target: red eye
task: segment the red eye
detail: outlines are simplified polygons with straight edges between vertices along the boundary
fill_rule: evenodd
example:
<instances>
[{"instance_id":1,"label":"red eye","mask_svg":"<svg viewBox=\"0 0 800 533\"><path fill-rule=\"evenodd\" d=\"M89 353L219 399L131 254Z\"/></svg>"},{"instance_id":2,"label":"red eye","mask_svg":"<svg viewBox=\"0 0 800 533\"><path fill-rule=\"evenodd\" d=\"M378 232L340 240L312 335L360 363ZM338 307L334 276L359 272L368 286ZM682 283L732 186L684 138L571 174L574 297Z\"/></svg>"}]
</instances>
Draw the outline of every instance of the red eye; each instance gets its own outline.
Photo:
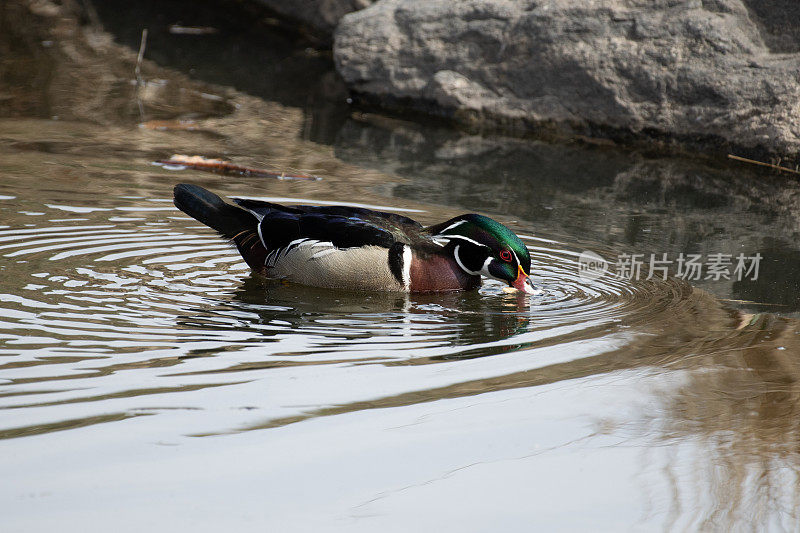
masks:
<instances>
[{"instance_id":1,"label":"red eye","mask_svg":"<svg viewBox=\"0 0 800 533\"><path fill-rule=\"evenodd\" d=\"M512 262L512 253L508 250L502 250L499 255L502 260L506 262Z\"/></svg>"}]
</instances>

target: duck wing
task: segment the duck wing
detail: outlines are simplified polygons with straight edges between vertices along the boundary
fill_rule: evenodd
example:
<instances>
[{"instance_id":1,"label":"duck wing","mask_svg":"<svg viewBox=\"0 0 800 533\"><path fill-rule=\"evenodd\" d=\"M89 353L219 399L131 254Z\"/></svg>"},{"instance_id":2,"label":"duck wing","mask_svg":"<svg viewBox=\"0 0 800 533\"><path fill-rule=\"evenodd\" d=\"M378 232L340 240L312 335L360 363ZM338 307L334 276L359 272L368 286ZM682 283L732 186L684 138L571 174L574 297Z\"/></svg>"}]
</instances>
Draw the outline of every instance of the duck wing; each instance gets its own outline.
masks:
<instances>
[{"instance_id":1,"label":"duck wing","mask_svg":"<svg viewBox=\"0 0 800 533\"><path fill-rule=\"evenodd\" d=\"M228 204L218 196L198 186L182 184L175 187L175 203L181 210L214 229L235 243L239 251L250 267L262 273L282 272L283 278L295 269L308 267L309 263L319 264L346 257L360 257L358 249L373 254L368 250L386 249L385 255L398 243L407 244L424 229L420 224L402 215L346 206L289 206L249 199L234 199L235 205ZM380 253L369 259L357 259L361 261L379 261ZM395 253L402 252L403 247L399 244L394 247Z\"/></svg>"},{"instance_id":2,"label":"duck wing","mask_svg":"<svg viewBox=\"0 0 800 533\"><path fill-rule=\"evenodd\" d=\"M233 198L235 203L258 218L261 238L266 246L271 249L287 246L298 239L306 239L330 243L335 247L343 249L371 245L389 248L396 242L410 243L413 236L424 229L422 225L412 219L401 215L362 208L345 206L314 206L306 205L288 206L257 200Z\"/></svg>"}]
</instances>

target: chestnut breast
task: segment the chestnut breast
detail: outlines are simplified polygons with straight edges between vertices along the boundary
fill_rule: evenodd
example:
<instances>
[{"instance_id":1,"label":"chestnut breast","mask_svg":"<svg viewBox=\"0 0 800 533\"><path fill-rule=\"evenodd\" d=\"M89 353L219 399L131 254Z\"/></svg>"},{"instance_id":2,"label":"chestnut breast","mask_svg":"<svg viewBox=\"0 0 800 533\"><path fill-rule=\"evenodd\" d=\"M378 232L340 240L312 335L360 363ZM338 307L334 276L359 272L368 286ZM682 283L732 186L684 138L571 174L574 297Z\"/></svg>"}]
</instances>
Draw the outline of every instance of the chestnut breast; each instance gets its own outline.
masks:
<instances>
[{"instance_id":1,"label":"chestnut breast","mask_svg":"<svg viewBox=\"0 0 800 533\"><path fill-rule=\"evenodd\" d=\"M412 258L410 269L410 292L423 292L446 291L474 289L480 285L481 277L477 275L471 275L461 270L453 260L445 255L435 254L419 257L415 254Z\"/></svg>"}]
</instances>

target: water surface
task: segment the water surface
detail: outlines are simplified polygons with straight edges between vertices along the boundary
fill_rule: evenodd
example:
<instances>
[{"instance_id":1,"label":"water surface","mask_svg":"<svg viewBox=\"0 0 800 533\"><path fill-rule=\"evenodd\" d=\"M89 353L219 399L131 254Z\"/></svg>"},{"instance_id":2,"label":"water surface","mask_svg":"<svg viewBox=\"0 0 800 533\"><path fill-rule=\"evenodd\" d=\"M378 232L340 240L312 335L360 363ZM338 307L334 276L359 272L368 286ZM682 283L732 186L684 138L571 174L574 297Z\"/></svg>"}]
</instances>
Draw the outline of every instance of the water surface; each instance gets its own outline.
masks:
<instances>
[{"instance_id":1,"label":"water surface","mask_svg":"<svg viewBox=\"0 0 800 533\"><path fill-rule=\"evenodd\" d=\"M14 26L29 36L27 48L2 56L3 72L24 63L32 75L1 79L0 146L0 467L0 505L8 531L200 530L351 531L465 530L798 530L798 309L797 184L787 179L714 162L659 157L594 146L482 137L399 120L326 107L296 91L282 93L269 84L222 86L224 61L194 75L165 55L144 67L147 91L131 84L133 52L107 43L98 52L80 40L43 45L38 26ZM296 202L350 202L402 212L429 224L471 210L498 218L519 233L531 251L539 294L525 298L490 282L473 293L436 295L358 294L273 283L250 274L234 249L171 205L171 188L178 182L198 183L221 194ZM611 258L620 253L761 253L764 258L758 281L579 278L576 259L586 249ZM313 172L321 181L272 180L165 169L151 163L175 153L222 156L244 165Z\"/></svg>"}]
</instances>

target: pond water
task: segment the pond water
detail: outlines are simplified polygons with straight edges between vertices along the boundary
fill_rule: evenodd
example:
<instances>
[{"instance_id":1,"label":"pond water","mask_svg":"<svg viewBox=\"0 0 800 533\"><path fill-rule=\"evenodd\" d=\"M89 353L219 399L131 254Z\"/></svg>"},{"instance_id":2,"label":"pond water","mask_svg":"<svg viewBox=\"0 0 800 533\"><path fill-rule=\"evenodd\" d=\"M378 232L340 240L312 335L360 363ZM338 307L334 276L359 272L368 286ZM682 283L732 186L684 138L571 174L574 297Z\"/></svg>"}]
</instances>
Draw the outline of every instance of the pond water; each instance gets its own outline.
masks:
<instances>
[{"instance_id":1,"label":"pond water","mask_svg":"<svg viewBox=\"0 0 800 533\"><path fill-rule=\"evenodd\" d=\"M800 187L794 180L720 162L661 157L600 146L483 136L350 110L323 53L272 39L222 30L213 36L170 35L155 24L141 88L132 82L135 51L112 43L132 44L147 10L119 29L110 7L95 14L112 35L40 13L23 21L21 4L8 3L0 36L0 404L0 500L4 531L90 530L309 531L731 530L798 530L800 501L800 321ZM429 223L474 210L495 217L517 231L531 250L537 296L520 296L488 282L477 292L433 296L343 293L270 282L251 274L234 249L171 205L172 186L194 182L225 196L248 196L288 202L355 203L399 212ZM608 259L612 271L623 254L674 260L681 254L732 256L728 279L703 274L697 280L640 276L580 276L577 261L586 250ZM225 158L247 166L314 173L320 181L279 180L163 168L152 163L176 153ZM735 278L736 255L760 257L759 272ZM271 78L289 73L292 82L277 85ZM209 25L200 16L183 24Z\"/></svg>"}]
</instances>

